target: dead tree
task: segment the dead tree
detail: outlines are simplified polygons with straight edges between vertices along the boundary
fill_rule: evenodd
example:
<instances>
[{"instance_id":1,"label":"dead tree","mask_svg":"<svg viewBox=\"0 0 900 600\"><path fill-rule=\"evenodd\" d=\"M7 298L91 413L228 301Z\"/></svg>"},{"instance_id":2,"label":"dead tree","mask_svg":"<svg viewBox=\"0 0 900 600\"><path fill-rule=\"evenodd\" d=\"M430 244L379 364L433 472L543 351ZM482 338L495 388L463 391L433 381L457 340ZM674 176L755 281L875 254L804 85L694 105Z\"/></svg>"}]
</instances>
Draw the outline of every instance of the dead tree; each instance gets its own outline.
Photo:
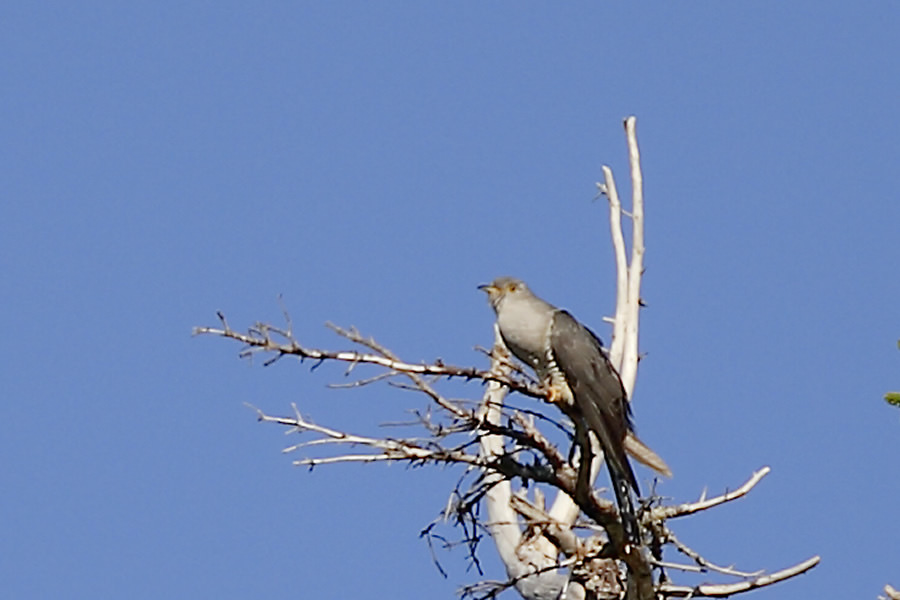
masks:
<instances>
[{"instance_id":1,"label":"dead tree","mask_svg":"<svg viewBox=\"0 0 900 600\"><path fill-rule=\"evenodd\" d=\"M643 534L641 546L624 541L622 523L614 503L598 494L576 494L580 455L595 456L589 472L593 482L603 458L596 448L578 447L591 441L574 437L573 426L547 405L545 412L515 408L506 401L509 393L544 400L546 391L513 362L496 331L488 369L454 366L438 361L429 364L408 362L374 340L354 330L328 325L335 333L352 343L355 349L336 351L305 347L294 333L287 313L283 328L260 322L244 333L233 330L220 312L221 327L196 327L195 334L213 334L243 343L242 357L264 354L266 366L284 357L347 364L348 373L358 365L374 365L379 373L339 387L356 387L386 382L425 394L429 408L415 414L419 435L406 437L371 437L313 423L294 404L292 416L273 416L257 411L260 421L281 424L309 438L287 449L303 454L294 464L310 467L346 462L403 462L420 465L453 464L461 466L462 475L439 518L422 531L427 540L441 521L456 524L473 560L483 532L490 534L508 574L503 581L480 581L460 589L464 598L487 599L512 586L527 600L617 598L643 600L684 597L723 597L777 583L813 568L819 561L818 555L777 573L749 572L717 565L678 539L668 525L671 520L689 516L744 496L770 471L764 466L733 492L684 504L666 504L657 496L641 499L638 516ZM617 271L617 293L610 357L630 397L637 376L640 291L644 252L642 179L634 116L625 121L632 187L631 211L623 211L611 169L603 166L604 182L597 184L600 195L608 198L611 235ZM448 380L480 381L486 388L480 400L451 399L440 391L441 382ZM718 573L730 582L679 586L672 573ZM549 427L564 431L571 446L561 448L546 435ZM628 254L622 228L623 216L631 221L631 248ZM685 557L681 561L664 557L667 548ZM486 520L477 508L486 507Z\"/></svg>"}]
</instances>

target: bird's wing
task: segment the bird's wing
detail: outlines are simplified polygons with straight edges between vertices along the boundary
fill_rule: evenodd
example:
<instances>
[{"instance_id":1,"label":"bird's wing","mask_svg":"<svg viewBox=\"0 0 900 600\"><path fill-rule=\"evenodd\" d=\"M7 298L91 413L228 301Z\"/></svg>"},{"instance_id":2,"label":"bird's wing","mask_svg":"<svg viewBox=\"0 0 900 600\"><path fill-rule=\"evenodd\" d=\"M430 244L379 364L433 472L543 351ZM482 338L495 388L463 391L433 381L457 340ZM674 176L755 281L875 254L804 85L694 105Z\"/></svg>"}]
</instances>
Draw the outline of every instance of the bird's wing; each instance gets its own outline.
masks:
<instances>
[{"instance_id":1,"label":"bird's wing","mask_svg":"<svg viewBox=\"0 0 900 600\"><path fill-rule=\"evenodd\" d=\"M639 491L636 478L626 456L624 441L626 436L632 429L630 408L621 379L609 360L598 337L564 310L558 310L554 313L550 337L551 350L557 367L564 375L576 402L591 430L595 432L607 456L610 465L625 476L635 491Z\"/></svg>"}]
</instances>

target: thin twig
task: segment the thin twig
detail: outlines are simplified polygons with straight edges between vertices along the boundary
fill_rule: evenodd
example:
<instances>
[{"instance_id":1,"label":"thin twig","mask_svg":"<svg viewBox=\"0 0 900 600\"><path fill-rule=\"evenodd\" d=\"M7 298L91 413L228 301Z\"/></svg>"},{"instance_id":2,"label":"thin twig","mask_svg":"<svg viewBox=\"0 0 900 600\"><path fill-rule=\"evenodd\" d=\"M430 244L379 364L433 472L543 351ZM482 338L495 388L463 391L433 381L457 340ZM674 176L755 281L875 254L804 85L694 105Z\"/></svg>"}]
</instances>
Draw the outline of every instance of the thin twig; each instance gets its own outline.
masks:
<instances>
[{"instance_id":1,"label":"thin twig","mask_svg":"<svg viewBox=\"0 0 900 600\"><path fill-rule=\"evenodd\" d=\"M699 567L705 571L712 571L732 576L745 578L758 577L764 573L764 570L759 570L755 572L746 572L740 571L731 567L723 567L715 564L681 542L671 531L667 530L665 536L666 541L673 544L678 550L693 560Z\"/></svg>"},{"instance_id":2,"label":"thin twig","mask_svg":"<svg viewBox=\"0 0 900 600\"><path fill-rule=\"evenodd\" d=\"M772 469L767 466L754 473L747 482L735 490L713 498L707 499L692 503L687 503L674 506L657 507L651 510L652 518L664 520L688 515L711 508L720 504L734 500L744 496Z\"/></svg>"},{"instance_id":3,"label":"thin twig","mask_svg":"<svg viewBox=\"0 0 900 600\"><path fill-rule=\"evenodd\" d=\"M406 374L430 375L469 380L496 381L508 387L512 390L534 398L544 398L547 393L538 386L506 375L493 374L489 371L471 367L459 367L442 364L414 364L376 354L351 351L330 351L304 347L286 331L267 325L259 325L245 334L233 330L227 326L224 315L218 313L224 328L204 327L195 327L192 332L195 335L214 335L239 341L248 347L240 353L243 358L258 352L270 352L275 354L277 358L288 356L319 361L330 360L349 363L372 364ZM287 341L281 343L277 342L270 336L274 333Z\"/></svg>"},{"instance_id":4,"label":"thin twig","mask_svg":"<svg viewBox=\"0 0 900 600\"><path fill-rule=\"evenodd\" d=\"M660 585L658 591L665 596L670 597L696 598L703 597L724 597L771 585L799 575L808 571L817 565L820 561L820 556L815 556L794 566L771 574L758 577L750 580L727 584L704 584L692 587L688 586L679 586L667 583Z\"/></svg>"}]
</instances>

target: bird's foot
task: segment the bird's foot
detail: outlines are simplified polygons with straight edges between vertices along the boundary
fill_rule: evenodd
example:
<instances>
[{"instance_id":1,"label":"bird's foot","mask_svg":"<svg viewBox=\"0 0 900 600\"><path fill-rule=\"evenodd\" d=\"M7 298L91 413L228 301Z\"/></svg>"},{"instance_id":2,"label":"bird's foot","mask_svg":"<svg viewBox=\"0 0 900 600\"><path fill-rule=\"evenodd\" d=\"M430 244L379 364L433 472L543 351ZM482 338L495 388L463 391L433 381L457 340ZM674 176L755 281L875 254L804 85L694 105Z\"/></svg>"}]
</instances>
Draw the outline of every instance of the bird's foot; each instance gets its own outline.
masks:
<instances>
[{"instance_id":1,"label":"bird's foot","mask_svg":"<svg viewBox=\"0 0 900 600\"><path fill-rule=\"evenodd\" d=\"M553 404L558 404L562 402L563 396L561 392L557 387L550 385L543 386L545 395L547 402Z\"/></svg>"}]
</instances>

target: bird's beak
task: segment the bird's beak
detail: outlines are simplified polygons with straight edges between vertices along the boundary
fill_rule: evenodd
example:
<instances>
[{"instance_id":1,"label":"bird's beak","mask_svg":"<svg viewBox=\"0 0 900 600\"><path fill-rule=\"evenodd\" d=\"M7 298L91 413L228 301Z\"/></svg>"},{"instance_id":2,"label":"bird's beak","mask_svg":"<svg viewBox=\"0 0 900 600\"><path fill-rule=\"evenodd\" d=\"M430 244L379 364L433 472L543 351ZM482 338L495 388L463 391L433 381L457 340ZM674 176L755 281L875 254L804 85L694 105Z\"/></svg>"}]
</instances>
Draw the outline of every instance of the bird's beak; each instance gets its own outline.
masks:
<instances>
[{"instance_id":1,"label":"bird's beak","mask_svg":"<svg viewBox=\"0 0 900 600\"><path fill-rule=\"evenodd\" d=\"M498 303L500 299L500 289L492 283L490 284L483 284L478 286L478 289L486 293L488 302L495 311L496 312Z\"/></svg>"}]
</instances>

